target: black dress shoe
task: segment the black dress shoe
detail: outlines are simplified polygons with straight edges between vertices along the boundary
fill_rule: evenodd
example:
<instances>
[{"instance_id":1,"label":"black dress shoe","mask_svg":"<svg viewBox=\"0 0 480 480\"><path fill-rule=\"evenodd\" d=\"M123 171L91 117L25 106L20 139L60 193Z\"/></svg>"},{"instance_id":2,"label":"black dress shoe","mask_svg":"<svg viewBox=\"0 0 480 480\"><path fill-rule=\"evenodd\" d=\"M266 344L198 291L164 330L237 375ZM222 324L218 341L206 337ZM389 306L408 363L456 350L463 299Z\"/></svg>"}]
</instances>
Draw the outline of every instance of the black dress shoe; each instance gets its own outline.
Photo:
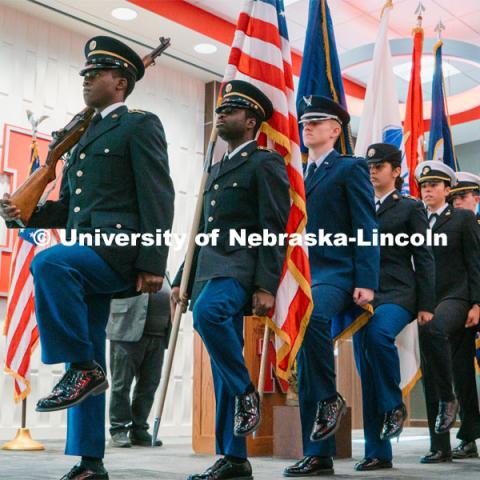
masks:
<instances>
[{"instance_id":1,"label":"black dress shoe","mask_svg":"<svg viewBox=\"0 0 480 480\"><path fill-rule=\"evenodd\" d=\"M334 474L333 461L331 457L307 456L293 465L284 469L283 476L288 477L302 477Z\"/></svg>"},{"instance_id":2,"label":"black dress shoe","mask_svg":"<svg viewBox=\"0 0 480 480\"><path fill-rule=\"evenodd\" d=\"M388 469L393 468L392 461L388 460L383 460L375 458L364 458L363 460L355 464L354 469L357 471L367 471L383 469Z\"/></svg>"},{"instance_id":3,"label":"black dress shoe","mask_svg":"<svg viewBox=\"0 0 480 480\"><path fill-rule=\"evenodd\" d=\"M130 448L132 445L127 432L127 431L122 430L124 431L118 431L111 434L111 438L109 442L109 446L111 447L120 448Z\"/></svg>"},{"instance_id":4,"label":"black dress shoe","mask_svg":"<svg viewBox=\"0 0 480 480\"><path fill-rule=\"evenodd\" d=\"M224 458L220 458L214 465L210 467L204 472L200 474L195 474L188 477L188 480L253 480L251 465L247 459L242 463L234 463Z\"/></svg>"},{"instance_id":5,"label":"black dress shoe","mask_svg":"<svg viewBox=\"0 0 480 480\"><path fill-rule=\"evenodd\" d=\"M479 456L478 451L475 440L468 442L463 440L452 450L452 456L454 459L458 459L475 458Z\"/></svg>"},{"instance_id":6,"label":"black dress shoe","mask_svg":"<svg viewBox=\"0 0 480 480\"><path fill-rule=\"evenodd\" d=\"M36 411L43 412L47 412L65 409L76 405L83 401L90 395L98 395L105 391L108 387L108 382L102 368L99 366L91 370L81 370L69 368L52 391L50 395L41 399L37 402Z\"/></svg>"},{"instance_id":7,"label":"black dress shoe","mask_svg":"<svg viewBox=\"0 0 480 480\"><path fill-rule=\"evenodd\" d=\"M459 402L455 399L449 402L441 401L439 403L439 411L436 419L435 428L435 432L438 434L448 432L455 422L459 407Z\"/></svg>"},{"instance_id":8,"label":"black dress shoe","mask_svg":"<svg viewBox=\"0 0 480 480\"><path fill-rule=\"evenodd\" d=\"M134 429L130 431L130 436L131 444L133 445L147 447L152 447L152 435L147 431L143 429ZM156 440L155 445L157 447L163 446L163 442L160 440Z\"/></svg>"},{"instance_id":9,"label":"black dress shoe","mask_svg":"<svg viewBox=\"0 0 480 480\"><path fill-rule=\"evenodd\" d=\"M313 428L310 437L311 441L316 441L323 440L335 434L339 427L341 419L345 414L347 410L346 402L340 394L337 394L337 398L332 401L322 401L318 402L316 417L314 421Z\"/></svg>"},{"instance_id":10,"label":"black dress shoe","mask_svg":"<svg viewBox=\"0 0 480 480\"><path fill-rule=\"evenodd\" d=\"M400 406L386 413L382 430L380 437L383 440L391 439L397 437L402 433L405 421L407 417L407 413L406 406L402 403Z\"/></svg>"},{"instance_id":11,"label":"black dress shoe","mask_svg":"<svg viewBox=\"0 0 480 480\"><path fill-rule=\"evenodd\" d=\"M452 460L452 453L450 452L445 452L438 450L436 451L432 451L428 454L422 457L419 463L428 464L440 463L451 462Z\"/></svg>"},{"instance_id":12,"label":"black dress shoe","mask_svg":"<svg viewBox=\"0 0 480 480\"><path fill-rule=\"evenodd\" d=\"M89 469L85 467L80 464L76 464L66 475L62 476L60 480L109 480L108 472L103 468L102 471L96 471Z\"/></svg>"},{"instance_id":13,"label":"black dress shoe","mask_svg":"<svg viewBox=\"0 0 480 480\"><path fill-rule=\"evenodd\" d=\"M258 392L254 392L235 396L234 432L234 435L244 437L257 430L260 424L260 400Z\"/></svg>"}]
</instances>

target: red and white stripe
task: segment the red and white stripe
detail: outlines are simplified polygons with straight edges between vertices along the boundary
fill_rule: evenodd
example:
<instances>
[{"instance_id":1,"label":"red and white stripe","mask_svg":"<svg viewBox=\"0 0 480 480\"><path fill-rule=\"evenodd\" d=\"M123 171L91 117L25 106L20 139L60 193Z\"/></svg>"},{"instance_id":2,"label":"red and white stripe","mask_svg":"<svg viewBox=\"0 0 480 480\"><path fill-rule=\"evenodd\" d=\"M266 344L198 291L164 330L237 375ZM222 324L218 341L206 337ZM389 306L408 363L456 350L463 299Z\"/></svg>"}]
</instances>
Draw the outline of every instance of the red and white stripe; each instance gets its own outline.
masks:
<instances>
[{"instance_id":1,"label":"red and white stripe","mask_svg":"<svg viewBox=\"0 0 480 480\"><path fill-rule=\"evenodd\" d=\"M10 285L8 294L7 311L5 330L7 346L5 370L15 378L15 400L18 401L26 397L30 391L30 386L27 376L32 352L38 341L38 329L35 316L33 279L29 271L36 247L31 243L18 236L12 254L13 261L10 272Z\"/></svg>"},{"instance_id":2,"label":"red and white stripe","mask_svg":"<svg viewBox=\"0 0 480 480\"><path fill-rule=\"evenodd\" d=\"M291 209L287 226L287 233L305 234L306 220L306 207L299 134L297 118L290 46L288 40L280 34L277 9L273 4L257 0L247 0L244 5L239 17L224 81L239 80L247 81L262 90L273 103L274 113L267 126L262 126L258 140L260 144L276 149L285 159L290 182L291 202ZM288 247L287 255L277 295L274 315L267 323L276 332L277 373L281 378L289 379L291 367L301 343L313 305L311 300L309 263L307 247L303 246Z\"/></svg>"}]
</instances>

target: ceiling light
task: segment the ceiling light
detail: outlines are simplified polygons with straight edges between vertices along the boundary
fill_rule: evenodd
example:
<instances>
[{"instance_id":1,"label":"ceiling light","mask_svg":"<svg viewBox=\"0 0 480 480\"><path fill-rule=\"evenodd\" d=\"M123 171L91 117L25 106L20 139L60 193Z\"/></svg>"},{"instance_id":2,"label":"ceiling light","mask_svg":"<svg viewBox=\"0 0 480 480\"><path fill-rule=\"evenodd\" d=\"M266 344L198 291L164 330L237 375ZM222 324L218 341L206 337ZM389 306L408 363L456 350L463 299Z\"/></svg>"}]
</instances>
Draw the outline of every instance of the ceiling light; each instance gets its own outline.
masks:
<instances>
[{"instance_id":1,"label":"ceiling light","mask_svg":"<svg viewBox=\"0 0 480 480\"><path fill-rule=\"evenodd\" d=\"M138 15L136 11L130 8L120 7L121 8L116 8L112 10L111 15L115 18L120 20L127 21L135 19Z\"/></svg>"},{"instance_id":2,"label":"ceiling light","mask_svg":"<svg viewBox=\"0 0 480 480\"><path fill-rule=\"evenodd\" d=\"M212 54L216 52L217 51L217 47L215 45L207 43L201 43L194 46L194 50L198 53L203 54Z\"/></svg>"},{"instance_id":3,"label":"ceiling light","mask_svg":"<svg viewBox=\"0 0 480 480\"><path fill-rule=\"evenodd\" d=\"M421 83L428 83L432 81L435 67L435 60L433 56L423 56L421 63ZM393 66L394 73L399 77L408 82L410 80L412 65L412 61ZM443 74L444 78L458 74L460 72L457 68L443 60L442 65Z\"/></svg>"}]
</instances>

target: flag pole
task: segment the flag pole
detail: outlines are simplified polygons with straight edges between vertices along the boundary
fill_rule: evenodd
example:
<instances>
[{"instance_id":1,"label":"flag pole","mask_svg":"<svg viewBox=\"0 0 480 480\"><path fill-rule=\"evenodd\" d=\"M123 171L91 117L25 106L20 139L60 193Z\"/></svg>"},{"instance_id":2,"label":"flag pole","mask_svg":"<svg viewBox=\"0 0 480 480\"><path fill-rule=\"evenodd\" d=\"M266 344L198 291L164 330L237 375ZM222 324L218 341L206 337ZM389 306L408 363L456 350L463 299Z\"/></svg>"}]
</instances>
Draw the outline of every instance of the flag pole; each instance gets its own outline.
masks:
<instances>
[{"instance_id":1,"label":"flag pole","mask_svg":"<svg viewBox=\"0 0 480 480\"><path fill-rule=\"evenodd\" d=\"M203 194L205 186L210 170L213 158L213 154L218 134L217 129L214 127L211 134L204 163L204 170L200 184L198 196L188 244L180 286L180 299L184 296L187 291L195 249L195 240L198 230L201 218L203 203ZM178 304L174 315L167 353L167 359L164 373L162 377L156 415L154 420L152 440L152 446L155 446L162 417L171 373L183 309Z\"/></svg>"},{"instance_id":2,"label":"flag pole","mask_svg":"<svg viewBox=\"0 0 480 480\"><path fill-rule=\"evenodd\" d=\"M22 401L21 426L17 431L15 438L2 446L2 450L27 451L38 451L45 450L44 446L40 443L32 439L30 432L28 428L26 428L26 417L27 407L26 400L25 397Z\"/></svg>"},{"instance_id":3,"label":"flag pole","mask_svg":"<svg viewBox=\"0 0 480 480\"><path fill-rule=\"evenodd\" d=\"M265 322L264 336L263 338L262 351L260 365L259 377L257 390L259 394L260 402L260 409L261 411L263 401L264 391L266 372L266 368L268 356L268 348L269 344L270 330L266 321ZM256 437L257 431L254 431L252 435L253 439L257 438Z\"/></svg>"},{"instance_id":4,"label":"flag pole","mask_svg":"<svg viewBox=\"0 0 480 480\"><path fill-rule=\"evenodd\" d=\"M2 446L2 450L33 451L38 451L46 449L42 444L32 439L29 429L26 426L27 405L26 398L22 398L21 426L17 431L15 438ZM33 112L26 110L27 117L32 127L32 144L36 144L38 129L38 125L49 116L44 115L37 119L34 118Z\"/></svg>"}]
</instances>

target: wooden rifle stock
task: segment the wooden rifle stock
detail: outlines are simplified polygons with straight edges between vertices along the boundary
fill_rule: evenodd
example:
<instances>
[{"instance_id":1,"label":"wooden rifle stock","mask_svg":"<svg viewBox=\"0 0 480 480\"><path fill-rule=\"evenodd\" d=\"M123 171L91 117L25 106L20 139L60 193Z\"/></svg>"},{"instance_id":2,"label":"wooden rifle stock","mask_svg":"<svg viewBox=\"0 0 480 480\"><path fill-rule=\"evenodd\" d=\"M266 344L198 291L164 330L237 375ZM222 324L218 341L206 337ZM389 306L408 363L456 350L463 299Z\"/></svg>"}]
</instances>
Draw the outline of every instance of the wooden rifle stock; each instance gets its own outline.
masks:
<instances>
[{"instance_id":1,"label":"wooden rifle stock","mask_svg":"<svg viewBox=\"0 0 480 480\"><path fill-rule=\"evenodd\" d=\"M20 211L20 219L16 221L22 227L27 226L30 219L49 183L55 180L56 176L56 167L59 160L76 145L87 128L95 112L93 108L87 107L75 116L63 129L52 133L53 140L49 145L49 150L45 164L33 172L11 196L11 203L17 207ZM170 38L160 37L160 45L144 57L143 61L145 68L155 64L155 59L162 54L164 50L170 46Z\"/></svg>"}]
</instances>

